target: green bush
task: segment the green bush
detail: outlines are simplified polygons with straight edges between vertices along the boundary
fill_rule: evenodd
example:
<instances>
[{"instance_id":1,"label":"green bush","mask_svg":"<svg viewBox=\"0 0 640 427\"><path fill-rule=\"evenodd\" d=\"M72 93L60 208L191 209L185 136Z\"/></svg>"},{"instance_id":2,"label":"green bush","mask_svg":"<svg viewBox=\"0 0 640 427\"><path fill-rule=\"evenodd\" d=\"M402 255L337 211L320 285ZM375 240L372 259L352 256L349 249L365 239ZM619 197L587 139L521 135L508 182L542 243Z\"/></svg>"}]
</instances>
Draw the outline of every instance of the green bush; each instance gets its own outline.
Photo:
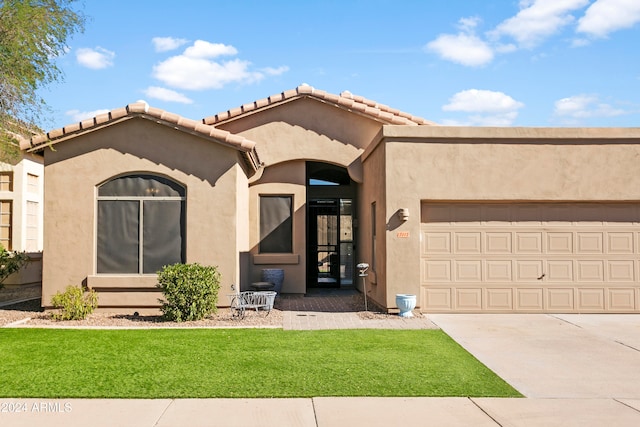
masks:
<instances>
[{"instance_id":1,"label":"green bush","mask_svg":"<svg viewBox=\"0 0 640 427\"><path fill-rule=\"evenodd\" d=\"M66 289L64 293L57 292L52 298L51 303L54 308L59 310L59 312L52 313L52 318L56 320L83 320L97 308L98 298L97 294L93 289L85 293L84 288L70 285Z\"/></svg>"},{"instance_id":2,"label":"green bush","mask_svg":"<svg viewBox=\"0 0 640 427\"><path fill-rule=\"evenodd\" d=\"M165 319L178 322L204 319L203 318L217 311L218 292L220 287L220 275L215 266L203 266L196 263L192 264L177 264L166 266L159 272L157 287L161 289L165 300L159 300L162 304L161 309L164 315Z\"/></svg>"},{"instance_id":3,"label":"green bush","mask_svg":"<svg viewBox=\"0 0 640 427\"><path fill-rule=\"evenodd\" d=\"M0 288L1 290L4 286L3 282L12 274L18 271L28 263L29 257L23 252L16 252L8 251L0 244Z\"/></svg>"}]
</instances>

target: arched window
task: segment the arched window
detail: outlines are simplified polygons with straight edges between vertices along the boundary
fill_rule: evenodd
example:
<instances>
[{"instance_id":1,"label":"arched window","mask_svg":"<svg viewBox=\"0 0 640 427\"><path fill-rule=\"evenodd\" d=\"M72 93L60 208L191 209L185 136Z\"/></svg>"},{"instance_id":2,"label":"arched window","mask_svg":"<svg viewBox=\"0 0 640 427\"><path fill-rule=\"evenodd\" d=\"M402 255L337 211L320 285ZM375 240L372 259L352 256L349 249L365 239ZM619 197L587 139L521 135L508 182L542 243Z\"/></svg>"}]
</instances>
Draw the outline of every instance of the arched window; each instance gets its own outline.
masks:
<instances>
[{"instance_id":1,"label":"arched window","mask_svg":"<svg viewBox=\"0 0 640 427\"><path fill-rule=\"evenodd\" d=\"M184 230L185 190L182 186L164 177L145 174L133 174L112 179L99 187L97 197L97 274L155 274L165 265L185 262L185 243Z\"/></svg>"}]
</instances>

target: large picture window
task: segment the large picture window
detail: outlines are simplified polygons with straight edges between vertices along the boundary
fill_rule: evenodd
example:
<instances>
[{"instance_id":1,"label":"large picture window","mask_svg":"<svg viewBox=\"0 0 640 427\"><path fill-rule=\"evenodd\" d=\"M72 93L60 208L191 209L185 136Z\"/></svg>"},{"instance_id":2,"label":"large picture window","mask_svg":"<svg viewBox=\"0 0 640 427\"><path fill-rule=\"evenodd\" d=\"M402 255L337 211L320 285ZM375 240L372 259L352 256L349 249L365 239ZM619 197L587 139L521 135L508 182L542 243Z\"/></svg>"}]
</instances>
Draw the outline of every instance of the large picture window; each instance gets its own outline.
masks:
<instances>
[{"instance_id":1,"label":"large picture window","mask_svg":"<svg viewBox=\"0 0 640 427\"><path fill-rule=\"evenodd\" d=\"M184 262L184 228L185 191L182 186L166 178L152 175L137 174L119 177L105 183L98 188L97 231L97 274L155 274L165 265Z\"/></svg>"},{"instance_id":2,"label":"large picture window","mask_svg":"<svg viewBox=\"0 0 640 427\"><path fill-rule=\"evenodd\" d=\"M293 247L292 196L270 196L260 196L260 240L259 249L260 253L293 253Z\"/></svg>"}]
</instances>

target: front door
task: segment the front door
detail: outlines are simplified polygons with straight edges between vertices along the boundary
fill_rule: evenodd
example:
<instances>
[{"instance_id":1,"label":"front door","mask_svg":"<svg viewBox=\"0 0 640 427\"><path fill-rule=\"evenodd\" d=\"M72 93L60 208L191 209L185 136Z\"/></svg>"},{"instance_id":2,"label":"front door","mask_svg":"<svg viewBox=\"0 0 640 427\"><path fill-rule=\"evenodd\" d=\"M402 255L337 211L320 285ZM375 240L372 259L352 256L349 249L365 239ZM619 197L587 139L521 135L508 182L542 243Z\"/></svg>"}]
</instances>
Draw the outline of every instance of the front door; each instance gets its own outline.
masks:
<instances>
[{"instance_id":1,"label":"front door","mask_svg":"<svg viewBox=\"0 0 640 427\"><path fill-rule=\"evenodd\" d=\"M308 244L307 249L308 285L312 287L341 287L353 285L353 261L354 263L352 199L337 199L323 198L310 200L308 207Z\"/></svg>"}]
</instances>

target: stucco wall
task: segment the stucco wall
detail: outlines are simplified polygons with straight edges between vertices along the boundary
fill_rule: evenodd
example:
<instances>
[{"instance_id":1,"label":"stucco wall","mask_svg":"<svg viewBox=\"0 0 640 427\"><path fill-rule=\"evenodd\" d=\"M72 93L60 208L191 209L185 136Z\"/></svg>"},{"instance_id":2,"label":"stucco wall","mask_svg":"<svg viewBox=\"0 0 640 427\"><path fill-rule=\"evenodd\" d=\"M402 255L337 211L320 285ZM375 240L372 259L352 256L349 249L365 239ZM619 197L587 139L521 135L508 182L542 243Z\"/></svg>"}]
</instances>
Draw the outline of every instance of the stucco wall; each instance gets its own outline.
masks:
<instances>
[{"instance_id":1,"label":"stucco wall","mask_svg":"<svg viewBox=\"0 0 640 427\"><path fill-rule=\"evenodd\" d=\"M365 262L371 265L367 280L367 295L382 306L386 306L386 232L387 217L386 198L385 155L386 145L380 144L365 156L363 163L363 183L359 200L360 206L359 225L358 229L359 237L359 262ZM372 237L372 206L375 202L376 216L376 258L374 261ZM357 286L362 287L361 280Z\"/></svg>"},{"instance_id":2,"label":"stucco wall","mask_svg":"<svg viewBox=\"0 0 640 427\"><path fill-rule=\"evenodd\" d=\"M250 268L250 282L243 285L247 288L250 283L261 279L261 270L267 268L280 268L285 270L285 277L282 292L287 293L306 293L306 287L306 188L305 184L306 178L305 161L291 161L267 168L258 182L251 185L249 193L250 235L250 251L251 255ZM293 197L293 254L259 254L260 233L259 226L259 204L261 195L280 195Z\"/></svg>"},{"instance_id":3,"label":"stucco wall","mask_svg":"<svg viewBox=\"0 0 640 427\"><path fill-rule=\"evenodd\" d=\"M388 221L399 208L409 208L410 219L387 231L386 246L387 268L386 287L388 307L395 307L395 293L419 293L420 273L420 201L441 200L487 201L640 201L640 175L635 173L640 157L640 132L636 130L506 129L476 128L386 127L380 141L386 148L386 207Z\"/></svg>"},{"instance_id":4,"label":"stucco wall","mask_svg":"<svg viewBox=\"0 0 640 427\"><path fill-rule=\"evenodd\" d=\"M237 236L238 205L238 180L243 171L237 166L237 152L231 148L139 118L133 118L55 145L55 150L45 149L45 170L47 181L45 188L45 241L43 265L43 305L48 305L53 294L69 285L87 284L99 288L101 305L157 306L158 293L154 292L155 276L111 276L95 274L96 186L118 175L140 172L148 172L166 176L186 186L186 261L218 266L222 276L221 296L230 291L230 285L238 280L238 254L243 248L237 247L243 238Z\"/></svg>"},{"instance_id":5,"label":"stucco wall","mask_svg":"<svg viewBox=\"0 0 640 427\"><path fill-rule=\"evenodd\" d=\"M281 268L285 270L284 293L306 293L306 182L305 161L327 162L347 168L355 181L362 181L360 155L381 128L381 124L356 114L347 114L344 109L329 105L314 99L302 98L268 109L217 125L218 127L243 136L258 143L256 149L265 167L251 184L248 201L249 205L250 255L247 260L248 274L242 285L246 290L252 281L259 281L262 268ZM292 195L294 200L294 213L293 224L294 230L293 253L279 255L259 254L259 195Z\"/></svg>"},{"instance_id":6,"label":"stucco wall","mask_svg":"<svg viewBox=\"0 0 640 427\"><path fill-rule=\"evenodd\" d=\"M238 120L220 124L217 127L243 136L258 143L257 149L262 161L268 166L295 159L302 159L326 162L347 167L356 160L362 151L380 130L380 124L355 114L346 114L344 110L312 99L302 98L277 107L246 116Z\"/></svg>"}]
</instances>

